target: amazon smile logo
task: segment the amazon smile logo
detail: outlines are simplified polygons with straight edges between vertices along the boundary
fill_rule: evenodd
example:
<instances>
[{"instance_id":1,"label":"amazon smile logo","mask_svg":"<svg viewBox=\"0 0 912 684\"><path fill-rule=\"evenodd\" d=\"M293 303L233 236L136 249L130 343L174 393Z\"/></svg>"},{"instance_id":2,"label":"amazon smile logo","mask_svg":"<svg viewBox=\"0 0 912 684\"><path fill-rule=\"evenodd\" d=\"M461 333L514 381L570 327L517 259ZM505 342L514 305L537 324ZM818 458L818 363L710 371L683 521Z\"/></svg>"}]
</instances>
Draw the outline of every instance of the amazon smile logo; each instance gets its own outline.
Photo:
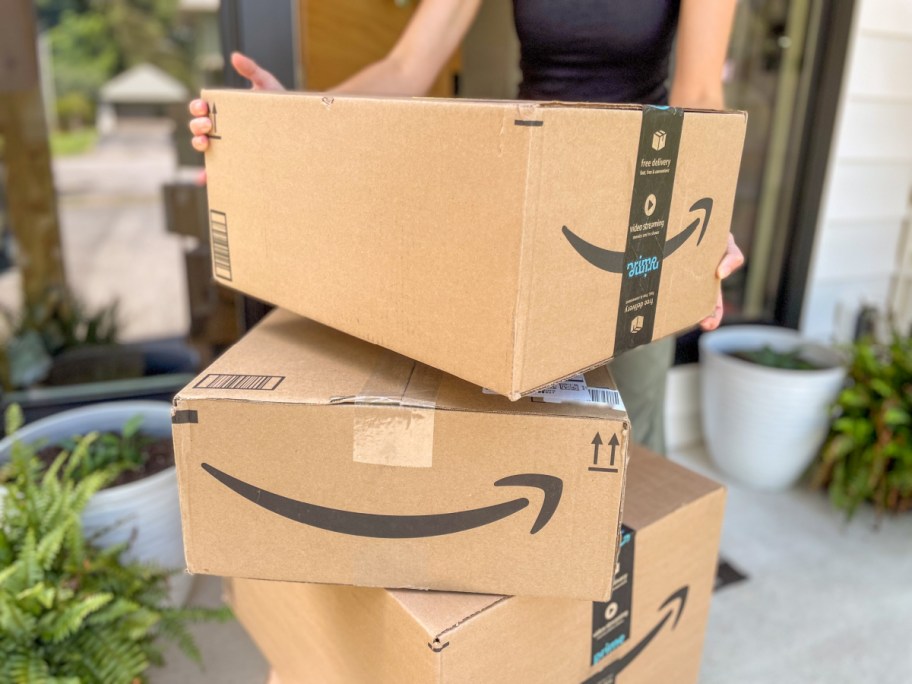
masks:
<instances>
[{"instance_id":1,"label":"amazon smile logo","mask_svg":"<svg viewBox=\"0 0 912 684\"><path fill-rule=\"evenodd\" d=\"M595 267L608 272L621 274L630 269L625 267L625 252L608 250L592 244L577 235L566 226L563 226L562 231L566 239L578 254ZM710 198L702 198L694 203L690 208L690 212L702 211L702 215L698 216L682 231L671 239L666 240L663 253L663 258L668 258L678 249L700 228L699 234L697 238L697 246L701 243L709 224L714 200ZM642 265L637 265L631 275L641 275Z\"/></svg>"},{"instance_id":2,"label":"amazon smile logo","mask_svg":"<svg viewBox=\"0 0 912 684\"><path fill-rule=\"evenodd\" d=\"M623 657L612 663L582 684L613 684L617 675L621 672L643 652L662 630L669 621L673 619L670 629L675 629L684 611L688 594L688 587L684 586L673 593L665 600L659 608L659 612L667 610L663 616L649 632L629 651Z\"/></svg>"},{"instance_id":3,"label":"amazon smile logo","mask_svg":"<svg viewBox=\"0 0 912 684\"><path fill-rule=\"evenodd\" d=\"M204 462L201 467L223 485L258 506L276 514L302 524L336 533L373 538L400 539L430 537L452 534L484 526L506 518L530 506L529 498L519 497L488 506L455 512L417 515L390 515L359 512L330 508L276 494L238 479ZM560 502L563 483L559 477L541 474L517 474L494 481L494 487L530 487L543 490L543 498L540 510L530 530L530 534L536 534L550 521Z\"/></svg>"}]
</instances>

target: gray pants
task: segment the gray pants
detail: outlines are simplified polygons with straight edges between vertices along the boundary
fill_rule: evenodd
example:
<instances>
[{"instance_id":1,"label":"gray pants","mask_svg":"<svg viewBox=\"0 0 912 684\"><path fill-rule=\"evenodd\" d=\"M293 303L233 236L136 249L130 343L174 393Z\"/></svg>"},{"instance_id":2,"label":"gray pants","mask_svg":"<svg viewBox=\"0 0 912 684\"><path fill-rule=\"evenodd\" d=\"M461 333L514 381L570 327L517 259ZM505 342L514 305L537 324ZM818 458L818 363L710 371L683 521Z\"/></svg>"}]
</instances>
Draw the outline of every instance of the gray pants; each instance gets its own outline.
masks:
<instances>
[{"instance_id":1,"label":"gray pants","mask_svg":"<svg viewBox=\"0 0 912 684\"><path fill-rule=\"evenodd\" d=\"M674 338L670 337L625 352L611 361L609 365L630 417L633 440L660 454L665 455L664 408L667 375L674 358Z\"/></svg>"}]
</instances>

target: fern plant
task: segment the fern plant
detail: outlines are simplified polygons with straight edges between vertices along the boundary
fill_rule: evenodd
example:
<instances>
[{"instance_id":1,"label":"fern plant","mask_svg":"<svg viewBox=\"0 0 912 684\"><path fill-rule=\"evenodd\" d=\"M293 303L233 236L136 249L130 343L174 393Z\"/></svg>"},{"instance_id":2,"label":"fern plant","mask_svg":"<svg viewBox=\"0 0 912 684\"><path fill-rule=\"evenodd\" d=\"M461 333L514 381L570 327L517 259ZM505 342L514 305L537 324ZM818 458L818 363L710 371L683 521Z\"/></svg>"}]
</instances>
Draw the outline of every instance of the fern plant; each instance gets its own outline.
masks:
<instances>
[{"instance_id":1,"label":"fern plant","mask_svg":"<svg viewBox=\"0 0 912 684\"><path fill-rule=\"evenodd\" d=\"M143 420L143 415L136 415L128 420L120 431L101 433L95 436L85 454L73 471L73 476L80 480L95 471L115 468L119 470L138 470L143 465L143 448L153 440L148 436L143 434L140 430ZM74 451L81 437L73 437L63 440L60 444L64 450Z\"/></svg>"},{"instance_id":2,"label":"fern plant","mask_svg":"<svg viewBox=\"0 0 912 684\"><path fill-rule=\"evenodd\" d=\"M119 474L116 467L95 471L79 479L73 477L87 456L96 435L79 438L72 451L64 451L45 469L32 447L17 441L1 478L6 488L0 501L0 680L3 684L133 684L146 681L148 667L162 664L161 639L173 639L187 656L199 662L201 657L187 626L199 620L228 619L228 609L177 608L167 605L167 570L123 560L124 545L101 549L84 537L80 516L93 495ZM6 413L6 434L13 434L22 424L21 410L13 405Z\"/></svg>"}]
</instances>

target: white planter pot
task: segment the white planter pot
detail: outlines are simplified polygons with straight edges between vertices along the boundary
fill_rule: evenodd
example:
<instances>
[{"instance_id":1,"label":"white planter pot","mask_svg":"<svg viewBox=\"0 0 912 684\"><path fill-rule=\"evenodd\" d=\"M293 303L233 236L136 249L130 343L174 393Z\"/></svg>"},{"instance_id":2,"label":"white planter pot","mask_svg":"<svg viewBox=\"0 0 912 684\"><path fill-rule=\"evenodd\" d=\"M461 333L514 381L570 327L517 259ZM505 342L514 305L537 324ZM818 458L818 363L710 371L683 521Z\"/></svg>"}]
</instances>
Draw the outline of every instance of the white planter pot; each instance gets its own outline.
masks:
<instances>
[{"instance_id":1,"label":"white planter pot","mask_svg":"<svg viewBox=\"0 0 912 684\"><path fill-rule=\"evenodd\" d=\"M95 539L98 544L105 546L133 540L125 557L171 569L181 568L185 565L175 467L171 467L150 477L100 491L91 500L84 511L83 524L86 537L103 531ZM25 443L40 441L51 444L71 437L97 431L119 431L130 418L137 415L143 416L142 431L154 437L171 436L170 403L155 401L124 401L98 404L59 413L23 426L16 438ZM184 604L191 588L192 576L179 573L171 578L171 600L178 605ZM0 464L10 458L13 440L8 437L0 441Z\"/></svg>"},{"instance_id":2,"label":"white planter pot","mask_svg":"<svg viewBox=\"0 0 912 684\"><path fill-rule=\"evenodd\" d=\"M827 433L829 422L828 408L842 387L845 373L840 355L830 348L805 340L796 331L768 326L730 326L705 334L700 339L701 408L704 437L709 454L719 468L742 483L761 489L784 489L794 485L813 460ZM731 352L759 349L767 345L778 351L786 351L801 347L807 359L828 367L821 370L789 370L766 367L730 356Z\"/></svg>"}]
</instances>

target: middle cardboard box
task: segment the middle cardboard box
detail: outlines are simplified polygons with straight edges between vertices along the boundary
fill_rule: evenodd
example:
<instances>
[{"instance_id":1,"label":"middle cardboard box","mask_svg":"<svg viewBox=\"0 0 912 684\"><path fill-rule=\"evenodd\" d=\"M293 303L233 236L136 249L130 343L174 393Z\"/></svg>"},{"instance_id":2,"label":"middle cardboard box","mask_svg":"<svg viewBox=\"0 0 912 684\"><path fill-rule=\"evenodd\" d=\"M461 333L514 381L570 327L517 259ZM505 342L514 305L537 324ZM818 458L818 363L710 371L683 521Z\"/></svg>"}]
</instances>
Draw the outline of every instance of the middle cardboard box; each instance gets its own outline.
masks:
<instances>
[{"instance_id":1,"label":"middle cardboard box","mask_svg":"<svg viewBox=\"0 0 912 684\"><path fill-rule=\"evenodd\" d=\"M246 578L608 600L617 549L626 470L629 423L608 371L604 368L516 402L340 332L283 311L275 311L177 395L173 406L173 428L188 571Z\"/></svg>"}]
</instances>

